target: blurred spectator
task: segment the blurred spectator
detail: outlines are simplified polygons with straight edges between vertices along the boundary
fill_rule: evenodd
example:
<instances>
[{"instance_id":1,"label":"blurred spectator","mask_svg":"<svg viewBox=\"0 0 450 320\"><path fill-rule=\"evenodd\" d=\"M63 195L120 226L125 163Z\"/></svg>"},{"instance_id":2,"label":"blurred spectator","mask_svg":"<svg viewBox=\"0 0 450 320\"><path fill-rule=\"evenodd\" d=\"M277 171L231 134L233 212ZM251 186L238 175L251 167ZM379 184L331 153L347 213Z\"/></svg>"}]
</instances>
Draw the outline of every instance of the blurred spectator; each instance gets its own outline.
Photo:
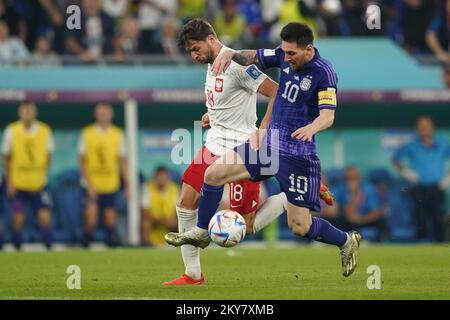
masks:
<instances>
[{"instance_id":1,"label":"blurred spectator","mask_svg":"<svg viewBox=\"0 0 450 320\"><path fill-rule=\"evenodd\" d=\"M269 38L271 42L275 43L279 43L279 35L281 30L283 26L290 22L301 22L305 23L309 25L313 31L314 37L317 38L318 34L317 27L314 18L316 8L308 5L306 0L284 0L279 8L278 15L278 19L276 23L271 27Z\"/></svg>"},{"instance_id":2,"label":"blurred spectator","mask_svg":"<svg viewBox=\"0 0 450 320\"><path fill-rule=\"evenodd\" d=\"M119 239L116 228L117 220L117 197L120 186L120 177L122 176L124 184L126 198L128 198L128 186L125 141L122 130L112 124L114 113L111 105L104 103L98 103L95 108L95 123L84 128L81 133L78 146L78 150L80 165L80 169L83 179L82 183L86 194L84 235L83 246L87 247L93 239L93 233L96 229L97 223L98 212L103 213L103 225L107 233L106 242L110 247L119 245Z\"/></svg>"},{"instance_id":3,"label":"blurred spectator","mask_svg":"<svg viewBox=\"0 0 450 320\"><path fill-rule=\"evenodd\" d=\"M351 166L345 169L345 185L340 188L336 193L336 205L342 214L344 229L349 230L356 230L364 233L361 229L369 227L376 228L378 241L385 233L386 227L380 203L374 188L370 184L361 181L359 170L355 166Z\"/></svg>"},{"instance_id":4,"label":"blurred spectator","mask_svg":"<svg viewBox=\"0 0 450 320\"><path fill-rule=\"evenodd\" d=\"M436 14L431 23L427 31L426 36L426 41L428 45L431 50L442 63L450 64L450 48L449 44L450 34L450 0L443 0L440 6L437 7Z\"/></svg>"},{"instance_id":5,"label":"blurred spectator","mask_svg":"<svg viewBox=\"0 0 450 320\"><path fill-rule=\"evenodd\" d=\"M266 30L262 16L261 7L258 0L240 0L239 3L239 10L245 19L249 31L254 39L263 38L267 38Z\"/></svg>"},{"instance_id":6,"label":"blurred spectator","mask_svg":"<svg viewBox=\"0 0 450 320\"><path fill-rule=\"evenodd\" d=\"M326 33L327 36L339 36L343 34L342 29L341 31L342 25L341 17L343 9L340 0L318 0L318 9L320 16L323 21L325 25Z\"/></svg>"},{"instance_id":7,"label":"blurred spectator","mask_svg":"<svg viewBox=\"0 0 450 320\"><path fill-rule=\"evenodd\" d=\"M239 9L238 5L237 0L224 0L223 3L222 10L217 16L214 23L214 28L220 41L225 45L235 47L241 47L239 44L240 40L245 36L247 26L244 17L239 13Z\"/></svg>"},{"instance_id":8,"label":"blurred spectator","mask_svg":"<svg viewBox=\"0 0 450 320\"><path fill-rule=\"evenodd\" d=\"M176 41L178 29L178 19L174 16L170 16L163 20L161 27L162 45L165 54L171 57L176 57L180 55L179 48Z\"/></svg>"},{"instance_id":9,"label":"blurred spectator","mask_svg":"<svg viewBox=\"0 0 450 320\"><path fill-rule=\"evenodd\" d=\"M49 66L57 66L61 65L61 61L59 56L54 52L52 51L51 44L48 38L44 36L40 36L37 40L36 48L34 52L31 57L31 65L44 67Z\"/></svg>"},{"instance_id":10,"label":"blurred spectator","mask_svg":"<svg viewBox=\"0 0 450 320\"><path fill-rule=\"evenodd\" d=\"M178 228L176 210L176 204L180 190L179 186L171 180L168 169L164 167L160 167L156 169L153 179L149 181L143 186L142 197L142 212L141 235L141 240L143 245L159 246L165 244L164 235L171 231L176 231Z\"/></svg>"},{"instance_id":11,"label":"blurred spectator","mask_svg":"<svg viewBox=\"0 0 450 320\"><path fill-rule=\"evenodd\" d=\"M411 192L413 197L417 235L417 240L424 240L428 234L427 230L431 229L433 240L441 242L443 239L443 218L445 211L445 190L450 186L450 173L445 176L445 168L446 160L450 160L450 146L447 141L434 134L434 124L432 119L428 116L422 116L417 119L416 127L417 131L417 137L411 142L396 151L393 159L395 167L398 169L402 176L412 184ZM400 162L404 159L409 160L409 167Z\"/></svg>"},{"instance_id":12,"label":"blurred spectator","mask_svg":"<svg viewBox=\"0 0 450 320\"><path fill-rule=\"evenodd\" d=\"M50 39L53 43L52 45L56 52L60 54L64 53L65 44L66 24L66 12L68 7L73 4L78 4L78 1L68 0L39 0L41 7L41 13L42 17L39 22L37 37L44 35Z\"/></svg>"},{"instance_id":13,"label":"blurred spectator","mask_svg":"<svg viewBox=\"0 0 450 320\"><path fill-rule=\"evenodd\" d=\"M395 21L398 19L396 12L396 0L344 0L342 9L344 21L342 21L344 25L340 25L343 27L343 34L355 36L369 36L377 35L375 36L387 35L394 26ZM367 24L368 18L373 19L377 16L372 16L374 12L368 10L370 6L377 6L379 9L379 28L369 29Z\"/></svg>"},{"instance_id":14,"label":"blurred spectator","mask_svg":"<svg viewBox=\"0 0 450 320\"><path fill-rule=\"evenodd\" d=\"M205 0L178 0L179 4L179 8L178 15L181 19L181 23L184 24L188 22L190 20L194 18L206 16L205 15L207 7L207 1Z\"/></svg>"},{"instance_id":15,"label":"blurred spectator","mask_svg":"<svg viewBox=\"0 0 450 320\"><path fill-rule=\"evenodd\" d=\"M367 35L368 31L366 23L366 18L367 0L359 1L361 0L344 0L343 2L344 12L344 16L349 29L349 34L353 36L362 36Z\"/></svg>"},{"instance_id":16,"label":"blurred spectator","mask_svg":"<svg viewBox=\"0 0 450 320\"><path fill-rule=\"evenodd\" d=\"M271 28L278 20L279 14L280 9L283 4L284 0L259 0L261 11L262 18L267 28Z\"/></svg>"},{"instance_id":17,"label":"blurred spectator","mask_svg":"<svg viewBox=\"0 0 450 320\"><path fill-rule=\"evenodd\" d=\"M28 62L29 57L29 53L27 49L23 43L18 37L9 37L9 29L7 23L0 19L0 66L5 65L17 65L15 64L24 65Z\"/></svg>"},{"instance_id":18,"label":"blurred spectator","mask_svg":"<svg viewBox=\"0 0 450 320\"><path fill-rule=\"evenodd\" d=\"M37 109L34 103L24 102L18 108L19 120L7 126L3 136L2 150L4 170L6 179L9 204L12 214L12 243L19 251L23 241L22 231L25 223L25 210L28 205L36 216L37 214L41 235L41 239L48 249L52 245L52 232L49 194L47 188L48 171L54 149L52 130L49 126L37 120Z\"/></svg>"},{"instance_id":19,"label":"blurred spectator","mask_svg":"<svg viewBox=\"0 0 450 320\"><path fill-rule=\"evenodd\" d=\"M139 42L140 36L139 24L137 20L133 18L129 17L124 19L121 23L119 28L120 28L119 34L116 41L115 46L115 59L119 62L123 62L126 58L130 58L131 55L142 54L143 52Z\"/></svg>"},{"instance_id":20,"label":"blurred spectator","mask_svg":"<svg viewBox=\"0 0 450 320\"><path fill-rule=\"evenodd\" d=\"M430 0L403 0L404 5L403 28L403 38L404 36L403 44L406 50L411 53L417 53L430 52L425 41L425 34L431 22L434 12L434 1Z\"/></svg>"},{"instance_id":21,"label":"blurred spectator","mask_svg":"<svg viewBox=\"0 0 450 320\"><path fill-rule=\"evenodd\" d=\"M26 41L26 35L27 31L25 22L22 18L18 13L15 8L12 1L0 0L0 20L5 21L9 28L11 36L15 36L19 37L22 41Z\"/></svg>"},{"instance_id":22,"label":"blurred spectator","mask_svg":"<svg viewBox=\"0 0 450 320\"><path fill-rule=\"evenodd\" d=\"M70 53L75 54L88 63L92 63L97 61L102 58L102 55L108 54L112 54L113 50L113 45L115 34L115 23L113 19L102 10L102 5L101 0L82 0L82 16L81 18L82 26L80 30L70 30L66 39L67 43L67 47Z\"/></svg>"},{"instance_id":23,"label":"blurred spectator","mask_svg":"<svg viewBox=\"0 0 450 320\"><path fill-rule=\"evenodd\" d=\"M130 1L128 0L102 0L102 5L104 12L116 20L124 17L127 16L130 11Z\"/></svg>"},{"instance_id":24,"label":"blurred spectator","mask_svg":"<svg viewBox=\"0 0 450 320\"><path fill-rule=\"evenodd\" d=\"M178 0L144 0L140 2L138 12L138 18L141 31L140 48L146 53L164 53L164 45L165 45L163 36L161 33L161 26L172 27L176 29L176 26L173 26L173 18L169 18L175 16L178 9Z\"/></svg>"}]
</instances>

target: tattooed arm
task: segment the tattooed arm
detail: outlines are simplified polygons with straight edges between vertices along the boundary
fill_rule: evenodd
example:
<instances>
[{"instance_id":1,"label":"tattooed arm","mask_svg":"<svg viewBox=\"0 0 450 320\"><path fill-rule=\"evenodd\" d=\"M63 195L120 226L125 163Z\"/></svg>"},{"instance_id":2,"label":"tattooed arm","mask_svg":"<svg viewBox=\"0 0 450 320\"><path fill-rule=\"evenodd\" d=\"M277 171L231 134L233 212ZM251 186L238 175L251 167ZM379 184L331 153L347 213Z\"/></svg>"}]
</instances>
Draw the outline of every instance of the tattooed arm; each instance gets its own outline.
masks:
<instances>
[{"instance_id":1,"label":"tattooed arm","mask_svg":"<svg viewBox=\"0 0 450 320\"><path fill-rule=\"evenodd\" d=\"M240 51L232 50L227 50L215 58L212 68L212 73L216 76L222 74L228 68L232 61L236 61L235 62L241 65L246 66L253 64L258 63L257 52L256 50L238 50Z\"/></svg>"}]
</instances>

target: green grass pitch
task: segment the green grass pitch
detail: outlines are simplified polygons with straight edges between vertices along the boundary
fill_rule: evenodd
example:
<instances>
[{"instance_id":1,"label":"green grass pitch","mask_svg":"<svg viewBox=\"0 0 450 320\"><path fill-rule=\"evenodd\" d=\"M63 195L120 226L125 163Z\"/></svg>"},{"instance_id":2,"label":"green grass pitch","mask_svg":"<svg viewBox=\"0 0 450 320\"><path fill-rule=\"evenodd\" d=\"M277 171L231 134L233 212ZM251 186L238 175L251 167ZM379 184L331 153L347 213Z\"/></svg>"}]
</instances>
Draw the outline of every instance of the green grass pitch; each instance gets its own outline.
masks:
<instances>
[{"instance_id":1,"label":"green grass pitch","mask_svg":"<svg viewBox=\"0 0 450 320\"><path fill-rule=\"evenodd\" d=\"M0 299L226 299L416 299L450 299L450 249L448 245L395 245L361 247L359 265L352 277L344 278L340 273L340 260L337 248L329 246L317 248L308 246L265 249L238 247L233 249L209 248L202 251L202 263L208 285L191 287L163 287L159 284L183 273L180 251L174 248L156 249L119 249L96 252L73 249L61 252L42 252L0 253ZM81 269L81 290L67 290L66 281L69 276L66 272L68 265L78 265ZM366 268L371 265L378 265L381 270L382 289L369 290L366 285L369 275Z\"/></svg>"}]
</instances>

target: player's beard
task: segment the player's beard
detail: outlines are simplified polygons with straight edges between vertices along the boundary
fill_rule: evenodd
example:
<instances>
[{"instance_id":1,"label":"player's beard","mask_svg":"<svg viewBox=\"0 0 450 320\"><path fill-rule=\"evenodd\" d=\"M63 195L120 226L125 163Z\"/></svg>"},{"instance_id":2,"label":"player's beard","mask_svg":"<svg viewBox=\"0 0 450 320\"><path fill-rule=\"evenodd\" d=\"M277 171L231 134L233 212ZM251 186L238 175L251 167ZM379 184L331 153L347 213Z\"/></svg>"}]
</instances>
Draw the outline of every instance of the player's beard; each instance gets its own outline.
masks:
<instances>
[{"instance_id":1,"label":"player's beard","mask_svg":"<svg viewBox=\"0 0 450 320\"><path fill-rule=\"evenodd\" d=\"M208 46L208 52L206 56L204 62L205 60L204 64L212 64L214 62L212 50L211 46L208 43L207 48Z\"/></svg>"},{"instance_id":2,"label":"player's beard","mask_svg":"<svg viewBox=\"0 0 450 320\"><path fill-rule=\"evenodd\" d=\"M306 58L306 54L304 55L298 60L300 61L295 61L295 65L293 64L291 64L291 67L296 70L299 70L307 64Z\"/></svg>"}]
</instances>

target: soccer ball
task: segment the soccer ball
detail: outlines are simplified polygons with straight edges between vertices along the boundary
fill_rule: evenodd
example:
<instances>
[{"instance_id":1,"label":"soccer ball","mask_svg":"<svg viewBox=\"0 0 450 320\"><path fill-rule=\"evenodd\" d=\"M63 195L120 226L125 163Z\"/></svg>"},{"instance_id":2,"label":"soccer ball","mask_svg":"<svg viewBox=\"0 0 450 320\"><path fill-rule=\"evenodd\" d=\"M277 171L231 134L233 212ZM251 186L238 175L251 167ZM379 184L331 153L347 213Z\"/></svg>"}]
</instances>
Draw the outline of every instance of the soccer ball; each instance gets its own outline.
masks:
<instances>
[{"instance_id":1,"label":"soccer ball","mask_svg":"<svg viewBox=\"0 0 450 320\"><path fill-rule=\"evenodd\" d=\"M246 231L246 226L244 218L238 213L234 211L230 210L223 210L218 212L214 215L210 221L209 225L208 230L209 235L212 241L218 245L224 247L232 247L236 245L244 239Z\"/></svg>"}]
</instances>

